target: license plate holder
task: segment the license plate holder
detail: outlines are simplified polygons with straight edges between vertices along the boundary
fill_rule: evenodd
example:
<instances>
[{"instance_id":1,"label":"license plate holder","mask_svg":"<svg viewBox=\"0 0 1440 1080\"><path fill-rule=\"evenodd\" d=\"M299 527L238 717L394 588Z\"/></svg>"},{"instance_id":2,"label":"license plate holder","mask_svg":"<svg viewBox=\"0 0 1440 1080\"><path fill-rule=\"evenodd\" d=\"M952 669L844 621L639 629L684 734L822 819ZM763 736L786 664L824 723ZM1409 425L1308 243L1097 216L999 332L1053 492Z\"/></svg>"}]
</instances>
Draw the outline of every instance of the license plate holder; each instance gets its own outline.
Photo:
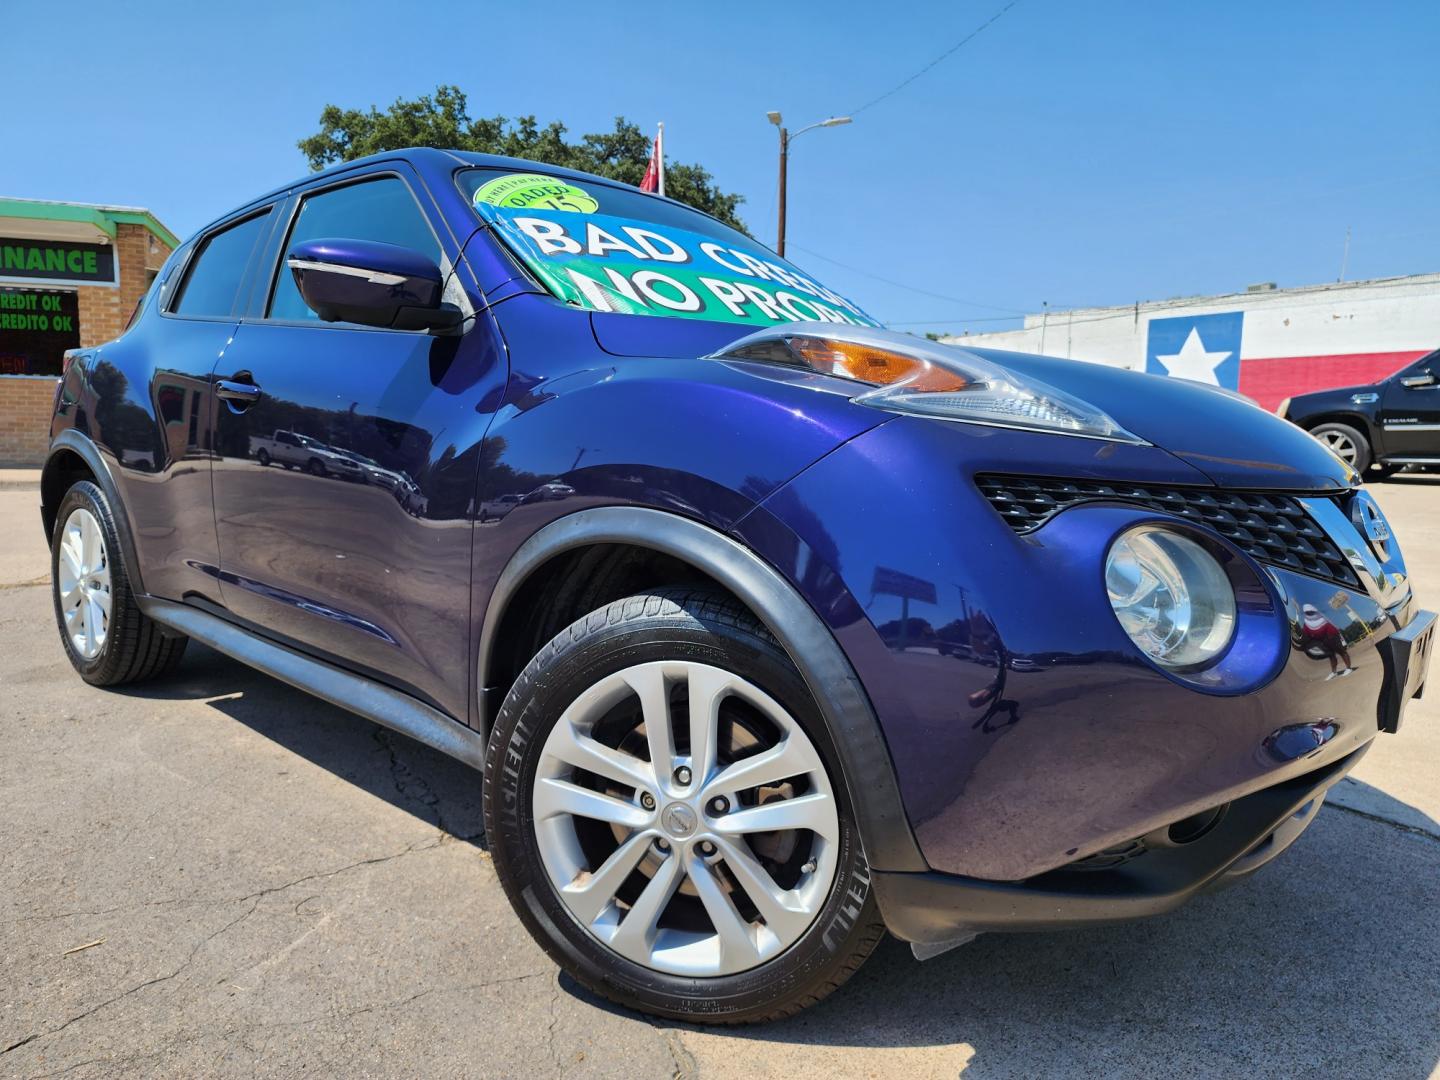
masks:
<instances>
[{"instance_id":1,"label":"license plate holder","mask_svg":"<svg viewBox=\"0 0 1440 1080\"><path fill-rule=\"evenodd\" d=\"M1406 706L1410 700L1421 696L1425 686L1433 646L1436 614L1429 611L1418 611L1408 624L1381 642L1379 648L1385 671L1385 680L1378 708L1378 726L1383 732L1394 733L1399 730Z\"/></svg>"}]
</instances>

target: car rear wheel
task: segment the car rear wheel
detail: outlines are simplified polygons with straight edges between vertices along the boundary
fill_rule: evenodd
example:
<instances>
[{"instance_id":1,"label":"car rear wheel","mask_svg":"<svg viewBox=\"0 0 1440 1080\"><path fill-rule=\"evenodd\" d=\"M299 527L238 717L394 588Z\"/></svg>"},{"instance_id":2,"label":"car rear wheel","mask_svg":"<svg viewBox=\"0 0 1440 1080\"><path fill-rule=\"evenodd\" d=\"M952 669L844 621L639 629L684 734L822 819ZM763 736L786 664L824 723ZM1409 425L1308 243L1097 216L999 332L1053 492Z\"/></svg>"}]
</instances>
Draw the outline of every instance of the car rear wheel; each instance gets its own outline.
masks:
<instances>
[{"instance_id":1,"label":"car rear wheel","mask_svg":"<svg viewBox=\"0 0 1440 1080\"><path fill-rule=\"evenodd\" d=\"M57 623L68 659L84 680L100 687L154 679L173 671L183 655L188 638L167 635L139 609L131 589L129 575L118 540L113 512L102 490L91 481L73 484L59 505L52 543L52 593Z\"/></svg>"},{"instance_id":2,"label":"car rear wheel","mask_svg":"<svg viewBox=\"0 0 1440 1080\"><path fill-rule=\"evenodd\" d=\"M263 448L256 453L256 459L259 465L263 467L268 467L271 462L271 455Z\"/></svg>"},{"instance_id":3,"label":"car rear wheel","mask_svg":"<svg viewBox=\"0 0 1440 1080\"><path fill-rule=\"evenodd\" d=\"M1337 423L1324 423L1311 430L1313 436L1363 476L1370 465L1372 458L1372 452L1368 440L1360 431L1348 425Z\"/></svg>"},{"instance_id":4,"label":"car rear wheel","mask_svg":"<svg viewBox=\"0 0 1440 1080\"><path fill-rule=\"evenodd\" d=\"M849 801L819 714L801 677L772 637L740 604L708 591L678 590L628 597L592 613L562 632L533 659L506 698L491 738L485 781L486 830L497 871L517 914L551 956L585 986L630 1008L691 1022L736 1023L785 1017L825 997L858 968L884 934Z\"/></svg>"}]
</instances>

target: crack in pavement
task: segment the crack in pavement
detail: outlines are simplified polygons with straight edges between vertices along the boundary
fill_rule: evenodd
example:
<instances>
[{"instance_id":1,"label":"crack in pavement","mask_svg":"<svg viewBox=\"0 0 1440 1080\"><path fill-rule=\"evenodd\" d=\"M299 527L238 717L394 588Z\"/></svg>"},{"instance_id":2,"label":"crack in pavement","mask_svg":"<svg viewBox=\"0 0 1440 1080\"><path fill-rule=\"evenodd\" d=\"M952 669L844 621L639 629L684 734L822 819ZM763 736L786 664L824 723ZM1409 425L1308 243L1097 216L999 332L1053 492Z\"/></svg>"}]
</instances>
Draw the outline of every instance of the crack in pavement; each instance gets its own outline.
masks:
<instances>
[{"instance_id":1,"label":"crack in pavement","mask_svg":"<svg viewBox=\"0 0 1440 1080\"><path fill-rule=\"evenodd\" d=\"M258 907L259 901L258 896L252 905L240 915L204 938L193 947L184 961L173 971L168 974L146 980L73 1016L57 1026L47 1031L33 1034L1 1050L0 1056L38 1039L52 1037L78 1022L121 1000L149 987L173 980L185 971L204 947L212 941L249 917Z\"/></svg>"},{"instance_id":2,"label":"crack in pavement","mask_svg":"<svg viewBox=\"0 0 1440 1080\"><path fill-rule=\"evenodd\" d=\"M254 898L261 898L281 892L310 881L327 879L360 867L378 865L395 860L417 852L431 850L441 845L441 840L434 836L407 846L398 852L358 860L335 869L305 875L283 884L262 889L244 896L218 901L218 903L241 902Z\"/></svg>"},{"instance_id":3,"label":"crack in pavement","mask_svg":"<svg viewBox=\"0 0 1440 1080\"><path fill-rule=\"evenodd\" d=\"M440 798L430 787L424 777L416 773L401 760L386 728L377 726L372 733L375 740L388 756L391 781L398 795L403 799L419 805L429 810L435 825L444 832L449 832L440 805Z\"/></svg>"},{"instance_id":4,"label":"crack in pavement","mask_svg":"<svg viewBox=\"0 0 1440 1080\"><path fill-rule=\"evenodd\" d=\"M104 1064L109 1065L121 1063L131 1064L141 1061L159 1058L166 1053L168 1048L162 1048L155 1051L139 1052L115 1058L100 1057L87 1059L74 1063L56 1071L33 1075L29 1080L52 1080L56 1077L67 1075L85 1066Z\"/></svg>"},{"instance_id":5,"label":"crack in pavement","mask_svg":"<svg viewBox=\"0 0 1440 1080\"><path fill-rule=\"evenodd\" d=\"M338 1013L323 1013L296 1020L239 1025L216 1032L201 1030L170 1038L165 1046L158 1050L138 1051L118 1057L96 1057L73 1063L57 1071L35 1075L33 1080L43 1080L66 1074L88 1065L101 1064L114 1065L159 1057L182 1046L212 1037L224 1040L247 1034L306 1027L323 1022L340 1022L375 1012L401 1009L430 996L473 992L494 987L546 977L553 973L547 970L446 987L431 987L396 1000L379 1002ZM41 1036L29 1036L16 1047Z\"/></svg>"},{"instance_id":6,"label":"crack in pavement","mask_svg":"<svg viewBox=\"0 0 1440 1080\"><path fill-rule=\"evenodd\" d=\"M660 1035L672 1060L672 1080L696 1080L699 1076L698 1063L691 1052L684 1046L680 1031L672 1027L662 1027L660 1022L642 1014L642 1018Z\"/></svg>"},{"instance_id":7,"label":"crack in pavement","mask_svg":"<svg viewBox=\"0 0 1440 1080\"><path fill-rule=\"evenodd\" d=\"M1375 823L1391 827L1399 831L1422 837L1433 841L1440 842L1440 833L1430 831L1422 827L1394 820L1372 812L1363 810L1334 801L1328 801L1326 805Z\"/></svg>"},{"instance_id":8,"label":"crack in pavement","mask_svg":"<svg viewBox=\"0 0 1440 1080\"><path fill-rule=\"evenodd\" d=\"M356 861L335 869L308 874L282 884L261 889L243 896L196 902L220 906L252 902L245 912L195 945L188 956L173 972L144 981L75 1015L48 1031L33 1033L1 1049L0 1055L6 1054L37 1039L50 1037L106 1007L144 989L176 978L191 964L204 946L253 914L262 899L310 881L330 878L360 867L379 865L419 851L432 850L441 846L444 837L432 837L408 846L400 851ZM157 906L166 901L132 906Z\"/></svg>"},{"instance_id":9,"label":"crack in pavement","mask_svg":"<svg viewBox=\"0 0 1440 1080\"><path fill-rule=\"evenodd\" d=\"M416 772L402 760L392 739L392 732L378 725L373 732L374 739L388 757L391 782L395 790L402 800L416 804L428 810L435 826L441 831L441 843L456 841L484 844L486 838L483 826L478 832L467 834L458 833L452 825L447 822L443 808L443 800L430 786L424 775Z\"/></svg>"},{"instance_id":10,"label":"crack in pavement","mask_svg":"<svg viewBox=\"0 0 1440 1080\"><path fill-rule=\"evenodd\" d=\"M0 922L0 925L14 925L32 922L54 921L71 918L100 916L125 911L133 911L148 907L159 907L190 903L203 905L227 903L229 900L170 898L162 900L124 904L102 909L74 911L48 914L22 916Z\"/></svg>"},{"instance_id":11,"label":"crack in pavement","mask_svg":"<svg viewBox=\"0 0 1440 1080\"><path fill-rule=\"evenodd\" d=\"M222 906L276 893L309 881L329 878L359 867L383 863L417 851L426 850L439 846L439 841L432 837L408 846L401 851L352 862L331 870L320 871L297 878L284 884L270 887L241 896L221 897L175 898L119 905L102 909L25 916L5 921L5 925L41 921L52 921L70 918L99 916L146 908L189 904L203 906Z\"/></svg>"},{"instance_id":12,"label":"crack in pavement","mask_svg":"<svg viewBox=\"0 0 1440 1080\"><path fill-rule=\"evenodd\" d=\"M7 1046L0 1050L0 1054L8 1053L13 1050L17 1049L40 1037L40 1033L33 1033L18 1041Z\"/></svg>"},{"instance_id":13,"label":"crack in pavement","mask_svg":"<svg viewBox=\"0 0 1440 1080\"><path fill-rule=\"evenodd\" d=\"M551 972L552 978L552 990L548 1008L549 1012L549 1019L546 1036L547 1042L547 1055L557 1068L560 1069L560 1059L555 1044L556 1029L558 1021L558 1011L559 998L561 990L559 980L559 969Z\"/></svg>"},{"instance_id":14,"label":"crack in pavement","mask_svg":"<svg viewBox=\"0 0 1440 1080\"><path fill-rule=\"evenodd\" d=\"M51 921L71 918L100 916L145 908L181 905L221 906L281 892L305 882L330 878L356 868L384 863L414 853L431 850L456 841L473 843L484 839L483 831L472 834L453 834L449 832L414 843L397 852L355 861L333 869L320 871L297 878L284 884L273 886L241 896L221 897L171 898L112 906L108 908L30 915L4 920L0 925L11 925L30 922Z\"/></svg>"}]
</instances>

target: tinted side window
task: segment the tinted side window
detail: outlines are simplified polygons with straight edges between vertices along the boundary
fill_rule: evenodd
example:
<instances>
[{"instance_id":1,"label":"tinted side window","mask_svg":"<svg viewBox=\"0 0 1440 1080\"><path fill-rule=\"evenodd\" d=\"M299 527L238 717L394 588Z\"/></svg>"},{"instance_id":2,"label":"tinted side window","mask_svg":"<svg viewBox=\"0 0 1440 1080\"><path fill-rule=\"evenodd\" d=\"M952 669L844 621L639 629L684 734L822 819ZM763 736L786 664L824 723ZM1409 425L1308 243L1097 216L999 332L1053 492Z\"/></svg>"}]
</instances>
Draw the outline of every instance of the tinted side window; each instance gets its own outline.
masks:
<instances>
[{"instance_id":1,"label":"tinted side window","mask_svg":"<svg viewBox=\"0 0 1440 1080\"><path fill-rule=\"evenodd\" d=\"M1403 369L1399 374L1403 377L1431 374L1436 368L1440 368L1440 350L1422 357L1416 361L1407 369Z\"/></svg>"},{"instance_id":2,"label":"tinted side window","mask_svg":"<svg viewBox=\"0 0 1440 1080\"><path fill-rule=\"evenodd\" d=\"M207 237L193 261L171 311L183 315L212 316L228 316L234 312L239 289L248 263L269 219L269 210Z\"/></svg>"},{"instance_id":3,"label":"tinted side window","mask_svg":"<svg viewBox=\"0 0 1440 1080\"><path fill-rule=\"evenodd\" d=\"M269 318L289 320L311 320L319 318L302 300L283 258L297 243L322 238L358 239L388 243L409 248L439 262L441 251L437 240L406 183L395 177L386 177L325 191L304 198L282 252L282 261L269 308Z\"/></svg>"}]
</instances>

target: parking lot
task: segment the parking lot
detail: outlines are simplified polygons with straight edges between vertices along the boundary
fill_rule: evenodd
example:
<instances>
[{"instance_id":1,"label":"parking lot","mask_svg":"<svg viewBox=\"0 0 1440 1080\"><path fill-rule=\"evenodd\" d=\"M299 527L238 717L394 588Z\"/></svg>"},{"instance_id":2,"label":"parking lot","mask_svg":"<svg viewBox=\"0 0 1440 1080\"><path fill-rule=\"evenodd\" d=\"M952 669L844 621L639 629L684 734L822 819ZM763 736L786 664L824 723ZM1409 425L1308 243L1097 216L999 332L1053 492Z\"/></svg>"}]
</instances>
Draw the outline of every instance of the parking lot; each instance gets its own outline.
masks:
<instances>
[{"instance_id":1,"label":"parking lot","mask_svg":"<svg viewBox=\"0 0 1440 1080\"><path fill-rule=\"evenodd\" d=\"M779 1025L726 1032L658 1023L598 1002L558 973L510 913L485 850L477 774L429 750L193 645L177 680L116 693L87 688L66 665L54 629L36 491L15 485L0 499L0 695L0 1076L185 1076L798 1076L1293 1075L1427 1077L1440 1073L1440 692L1412 706L1399 737L1384 736L1291 852L1253 880L1146 924L1050 935L989 937L920 965L903 944L888 940L849 985L819 1007ZM1403 544L1426 605L1440 604L1440 477L1406 476L1373 487Z\"/></svg>"}]
</instances>

